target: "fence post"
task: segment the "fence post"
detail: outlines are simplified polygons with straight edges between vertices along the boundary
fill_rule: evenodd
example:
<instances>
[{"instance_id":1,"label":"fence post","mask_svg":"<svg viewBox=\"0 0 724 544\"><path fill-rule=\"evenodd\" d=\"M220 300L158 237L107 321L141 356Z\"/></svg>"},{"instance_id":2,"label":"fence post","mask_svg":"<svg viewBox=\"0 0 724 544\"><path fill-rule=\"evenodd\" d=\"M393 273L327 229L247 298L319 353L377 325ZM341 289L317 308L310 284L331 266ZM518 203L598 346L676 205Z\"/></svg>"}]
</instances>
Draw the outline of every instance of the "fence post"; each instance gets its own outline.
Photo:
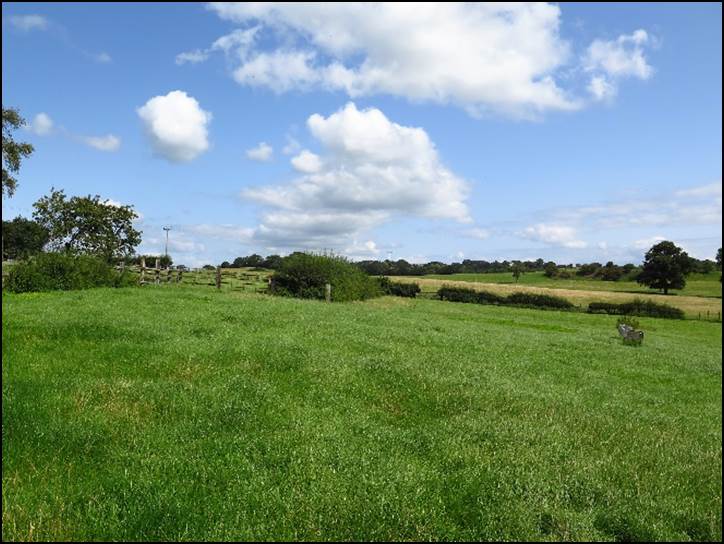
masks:
<instances>
[{"instance_id":1,"label":"fence post","mask_svg":"<svg viewBox=\"0 0 724 544\"><path fill-rule=\"evenodd\" d=\"M140 270L139 281L139 285L143 285L145 282L145 257L141 257L140 265L141 269Z\"/></svg>"},{"instance_id":2,"label":"fence post","mask_svg":"<svg viewBox=\"0 0 724 544\"><path fill-rule=\"evenodd\" d=\"M158 285L160 284L160 259L156 257L155 262L155 284Z\"/></svg>"},{"instance_id":3,"label":"fence post","mask_svg":"<svg viewBox=\"0 0 724 544\"><path fill-rule=\"evenodd\" d=\"M181 283L182 281L182 270L180 267L177 271L177 274L176 283Z\"/></svg>"},{"instance_id":4,"label":"fence post","mask_svg":"<svg viewBox=\"0 0 724 544\"><path fill-rule=\"evenodd\" d=\"M221 288L221 267L217 265L216 270L216 287L219 291Z\"/></svg>"},{"instance_id":5,"label":"fence post","mask_svg":"<svg viewBox=\"0 0 724 544\"><path fill-rule=\"evenodd\" d=\"M328 283L326 283L325 286L325 300L327 303L331 302L331 285Z\"/></svg>"}]
</instances>

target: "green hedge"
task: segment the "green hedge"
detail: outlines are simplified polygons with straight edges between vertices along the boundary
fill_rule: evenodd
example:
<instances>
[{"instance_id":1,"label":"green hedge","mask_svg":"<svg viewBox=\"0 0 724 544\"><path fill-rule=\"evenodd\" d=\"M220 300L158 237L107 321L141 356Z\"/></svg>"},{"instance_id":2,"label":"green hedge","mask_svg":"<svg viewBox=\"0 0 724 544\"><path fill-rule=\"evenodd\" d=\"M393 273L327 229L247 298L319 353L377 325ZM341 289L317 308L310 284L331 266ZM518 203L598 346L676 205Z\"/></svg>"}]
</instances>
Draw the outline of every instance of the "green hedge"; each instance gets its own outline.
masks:
<instances>
[{"instance_id":1,"label":"green hedge","mask_svg":"<svg viewBox=\"0 0 724 544\"><path fill-rule=\"evenodd\" d=\"M325 299L325 284L330 283L332 301L340 302L344 301L363 300L383 295L379 282L343 257L311 254L298 252L283 258L279 268L272 277L271 288L272 293L278 295L321 300Z\"/></svg>"},{"instance_id":2,"label":"green hedge","mask_svg":"<svg viewBox=\"0 0 724 544\"><path fill-rule=\"evenodd\" d=\"M116 287L126 286L134 284L133 280L128 272L121 274L103 260L90 256L75 256L58 253L43 253L27 261L21 262L12 267L3 285L5 290L18 293L27 292L61 290L74 290L105 286Z\"/></svg>"},{"instance_id":3,"label":"green hedge","mask_svg":"<svg viewBox=\"0 0 724 544\"><path fill-rule=\"evenodd\" d=\"M521 292L513 293L506 297L494 293L459 287L443 287L438 290L437 295L440 300L445 300L455 302L517 306L544 309L550 308L559 309L571 309L575 306L567 300L562 298L548 295Z\"/></svg>"},{"instance_id":4,"label":"green hedge","mask_svg":"<svg viewBox=\"0 0 724 544\"><path fill-rule=\"evenodd\" d=\"M657 303L649 300L635 299L633 301L619 304L604 302L591 302L588 307L588 313L600 313L614 315L628 315L652 317L657 317L673 319L684 319L685 314L682 310L663 303Z\"/></svg>"},{"instance_id":5,"label":"green hedge","mask_svg":"<svg viewBox=\"0 0 724 544\"><path fill-rule=\"evenodd\" d=\"M386 277L380 277L379 281L382 292L387 295L403 297L414 298L421 292L421 290L418 284L413 282L411 283L406 283L392 282Z\"/></svg>"}]
</instances>

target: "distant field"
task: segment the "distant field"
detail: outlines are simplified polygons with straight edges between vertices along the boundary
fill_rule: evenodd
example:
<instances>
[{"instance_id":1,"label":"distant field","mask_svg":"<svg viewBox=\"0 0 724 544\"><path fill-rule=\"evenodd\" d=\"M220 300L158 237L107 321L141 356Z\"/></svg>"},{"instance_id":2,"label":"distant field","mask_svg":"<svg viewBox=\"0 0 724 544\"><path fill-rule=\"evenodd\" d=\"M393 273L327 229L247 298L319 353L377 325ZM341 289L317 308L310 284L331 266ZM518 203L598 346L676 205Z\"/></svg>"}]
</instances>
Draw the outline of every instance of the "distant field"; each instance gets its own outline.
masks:
<instances>
[{"instance_id":1,"label":"distant field","mask_svg":"<svg viewBox=\"0 0 724 544\"><path fill-rule=\"evenodd\" d=\"M3 540L536 540L722 540L722 450L721 327L720 323L640 319L647 336L641 348L623 346L610 316L386 298L361 303L329 304L189 286L160 286L16 295L3 294L2 392Z\"/></svg>"},{"instance_id":2,"label":"distant field","mask_svg":"<svg viewBox=\"0 0 724 544\"><path fill-rule=\"evenodd\" d=\"M532 272L521 275L517 284L557 289L594 291L608 291L655 294L658 292L638 284L634 281L623 281L615 282L598 280L586 278L552 279L545 276L543 272ZM677 295L711 297L722 298L722 285L719 281L721 272L717 271L709 274L692 274L687 278L686 287L682 290L671 290L672 294ZM467 274L437 275L422 276L426 279L439 279L443 280L487 283L516 284L512 274L505 273Z\"/></svg>"},{"instance_id":3,"label":"distant field","mask_svg":"<svg viewBox=\"0 0 724 544\"><path fill-rule=\"evenodd\" d=\"M552 288L531 284L517 283L484 283L472 280L458 280L454 279L465 275L451 275L447 276L426 276L422 277L410 276L393 276L394 281L419 283L423 293L430 296L444 285L458 286L497 293L505 295L519 291L549 294L563 297L569 300L574 304L584 308L591 302L595 301L621 303L637 298L648 299L668 304L682 309L691 319L700 317L714 319L721 315L722 307L720 298L696 296L671 295L667 296L642 292L635 293L614 291L601 291L595 290ZM488 279L486 275L475 275L483 279ZM583 285L594 284L592 280Z\"/></svg>"}]
</instances>

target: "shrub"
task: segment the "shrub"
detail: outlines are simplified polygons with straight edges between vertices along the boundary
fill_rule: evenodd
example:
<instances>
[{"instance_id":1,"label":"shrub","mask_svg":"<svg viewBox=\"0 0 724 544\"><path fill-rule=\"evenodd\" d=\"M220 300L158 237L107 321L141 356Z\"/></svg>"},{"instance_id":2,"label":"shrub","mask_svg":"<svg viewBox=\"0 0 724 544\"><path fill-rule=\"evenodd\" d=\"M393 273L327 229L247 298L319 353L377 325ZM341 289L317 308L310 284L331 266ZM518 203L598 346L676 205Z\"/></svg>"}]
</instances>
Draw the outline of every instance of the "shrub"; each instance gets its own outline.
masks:
<instances>
[{"instance_id":1,"label":"shrub","mask_svg":"<svg viewBox=\"0 0 724 544\"><path fill-rule=\"evenodd\" d=\"M412 298L415 298L417 294L422 291L417 283L406 283L392 282L386 277L378 278L381 290L384 294L388 295Z\"/></svg>"},{"instance_id":2,"label":"shrub","mask_svg":"<svg viewBox=\"0 0 724 544\"><path fill-rule=\"evenodd\" d=\"M658 303L648 300L637 299L630 302L620 304L601 302L590 302L588 309L588 313L602 313L614 315L627 315L657 317L673 319L684 319L684 314L683 310L662 303Z\"/></svg>"},{"instance_id":3,"label":"shrub","mask_svg":"<svg viewBox=\"0 0 724 544\"><path fill-rule=\"evenodd\" d=\"M483 291L476 291L470 288L450 287L443 287L438 290L438 297L442 300L454 302L516 306L522 306L534 308L572 309L574 305L565 299L558 297L547 295L520 292L512 294L506 297L498 295L494 293Z\"/></svg>"},{"instance_id":4,"label":"shrub","mask_svg":"<svg viewBox=\"0 0 724 544\"><path fill-rule=\"evenodd\" d=\"M563 298L549 295L521 292L510 294L507 298L508 304L527 306L538 308L545 308L568 309L575 307L571 302Z\"/></svg>"},{"instance_id":5,"label":"shrub","mask_svg":"<svg viewBox=\"0 0 724 544\"><path fill-rule=\"evenodd\" d=\"M378 281L344 258L339 256L318 255L296 252L282 259L280 266L272 277L271 290L272 294L302 298L325 299L325 284L329 283L332 287L332 301L340 301L363 300L382 295L382 290Z\"/></svg>"},{"instance_id":6,"label":"shrub","mask_svg":"<svg viewBox=\"0 0 724 544\"><path fill-rule=\"evenodd\" d=\"M73 290L107 286L114 287L133 285L133 280L128 272L119 273L103 260L92 256L75 256L58 253L43 253L30 260L19 263L12 268L4 284L4 288L12 292L24 292L62 290Z\"/></svg>"},{"instance_id":7,"label":"shrub","mask_svg":"<svg viewBox=\"0 0 724 544\"><path fill-rule=\"evenodd\" d=\"M638 320L634 317L630 316L622 316L617 319L617 329L621 325L626 325L635 329L639 329L640 324Z\"/></svg>"}]
</instances>

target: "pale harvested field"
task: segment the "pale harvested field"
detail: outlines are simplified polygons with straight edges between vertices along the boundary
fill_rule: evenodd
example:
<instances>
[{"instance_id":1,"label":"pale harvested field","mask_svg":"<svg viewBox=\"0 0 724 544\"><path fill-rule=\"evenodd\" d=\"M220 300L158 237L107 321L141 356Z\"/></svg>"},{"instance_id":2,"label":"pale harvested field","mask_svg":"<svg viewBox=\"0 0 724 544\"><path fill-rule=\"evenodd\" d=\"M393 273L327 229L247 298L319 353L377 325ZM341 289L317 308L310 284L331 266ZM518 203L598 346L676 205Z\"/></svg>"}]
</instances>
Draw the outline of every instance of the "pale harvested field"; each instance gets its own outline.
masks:
<instances>
[{"instance_id":1,"label":"pale harvested field","mask_svg":"<svg viewBox=\"0 0 724 544\"><path fill-rule=\"evenodd\" d=\"M689 317L696 318L701 314L701 318L706 318L708 311L710 319L715 319L717 314L721 312L721 299L692 296L626 293L622 292L543 288L522 285L443 280L406 276L393 276L392 280L407 283L418 283L423 291L427 293L433 292L445 285L467 288L506 295L516 292L525 292L545 294L564 297L577 306L585 307L591 302L603 302L622 303L638 298L649 300L660 303L665 303L683 310Z\"/></svg>"}]
</instances>

